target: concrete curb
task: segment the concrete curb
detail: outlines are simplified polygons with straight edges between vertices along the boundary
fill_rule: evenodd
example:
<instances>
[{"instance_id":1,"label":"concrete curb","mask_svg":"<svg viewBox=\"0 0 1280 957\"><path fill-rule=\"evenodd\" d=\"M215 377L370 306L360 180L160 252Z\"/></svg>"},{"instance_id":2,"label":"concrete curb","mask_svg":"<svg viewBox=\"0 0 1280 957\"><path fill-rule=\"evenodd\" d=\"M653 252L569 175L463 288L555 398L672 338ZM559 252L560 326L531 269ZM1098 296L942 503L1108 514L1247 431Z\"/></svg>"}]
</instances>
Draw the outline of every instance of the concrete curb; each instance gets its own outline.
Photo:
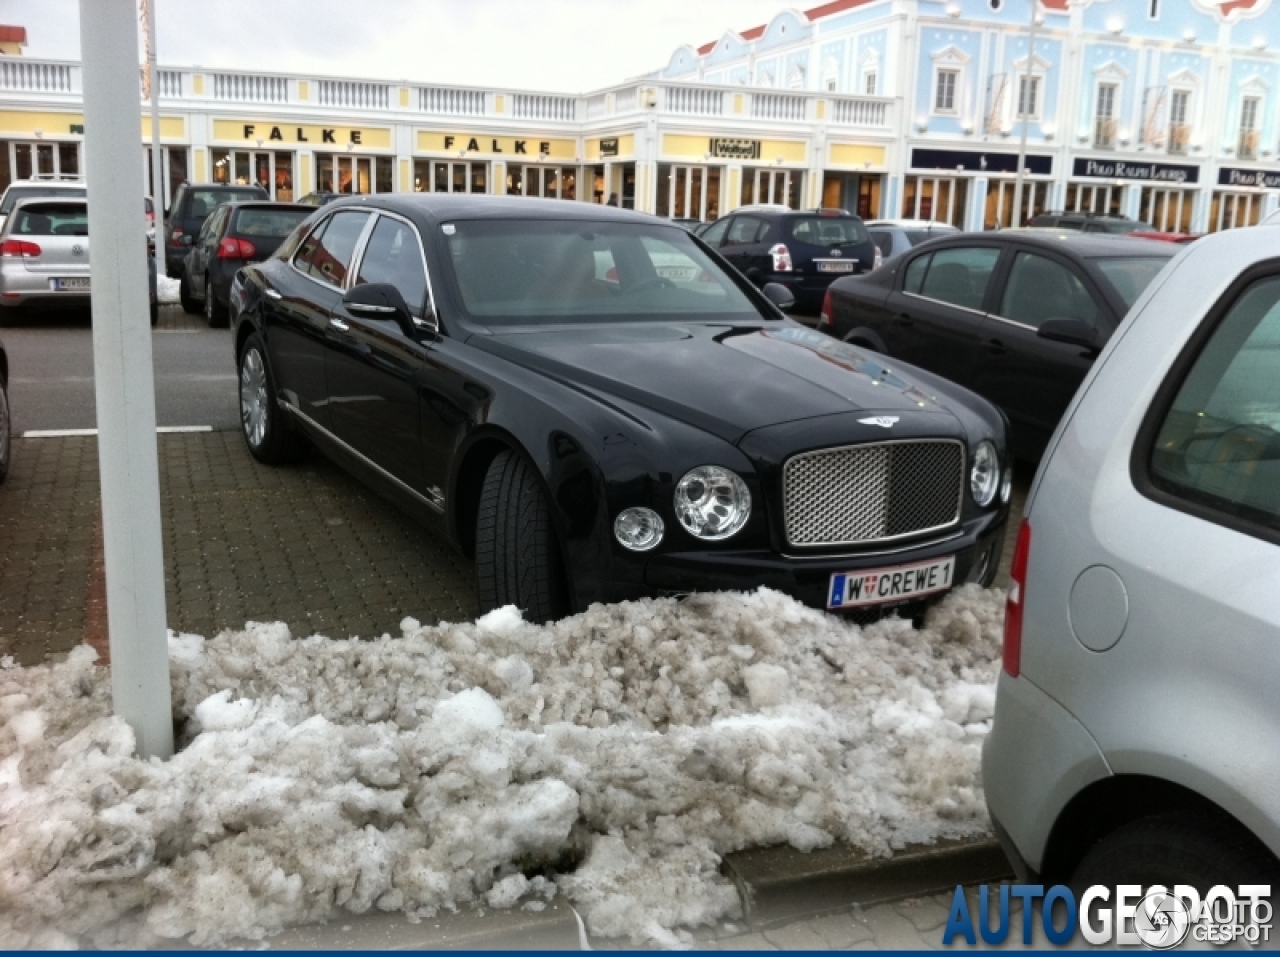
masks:
<instances>
[{"instance_id":1,"label":"concrete curb","mask_svg":"<svg viewBox=\"0 0 1280 957\"><path fill-rule=\"evenodd\" d=\"M785 845L728 854L721 868L738 889L747 925L757 931L850 908L856 904L868 905L947 891L956 885L1008 879L1012 872L997 842L990 838L906 847L891 858L874 858L843 845L804 853ZM520 910L464 910L413 923L400 913L339 916L327 924L292 928L264 942L268 950L578 950L581 943L577 918L568 903L558 899L539 912ZM601 942L606 949L613 949L617 942Z\"/></svg>"},{"instance_id":2,"label":"concrete curb","mask_svg":"<svg viewBox=\"0 0 1280 957\"><path fill-rule=\"evenodd\" d=\"M742 899L745 920L756 930L846 909L855 904L867 905L942 892L960 884L1001 881L1012 876L1011 869L997 841L987 838L908 846L890 858L873 858L858 850L840 845L805 853L784 845L726 855L722 869L734 882Z\"/></svg>"}]
</instances>

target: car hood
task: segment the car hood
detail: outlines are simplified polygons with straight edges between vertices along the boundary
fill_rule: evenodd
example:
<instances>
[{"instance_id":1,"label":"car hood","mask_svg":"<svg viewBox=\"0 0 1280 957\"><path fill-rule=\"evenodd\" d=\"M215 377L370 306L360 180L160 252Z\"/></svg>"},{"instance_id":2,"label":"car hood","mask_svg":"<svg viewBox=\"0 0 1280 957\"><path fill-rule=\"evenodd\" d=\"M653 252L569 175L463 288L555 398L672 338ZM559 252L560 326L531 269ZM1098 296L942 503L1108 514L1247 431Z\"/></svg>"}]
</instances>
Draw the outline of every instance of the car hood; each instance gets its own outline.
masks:
<instances>
[{"instance_id":1,"label":"car hood","mask_svg":"<svg viewBox=\"0 0 1280 957\"><path fill-rule=\"evenodd\" d=\"M883 358L794 323L747 325L655 322L564 327L473 336L469 344L575 387L632 402L695 426L736 444L749 431L781 423L851 412L946 411L940 396L926 385L882 363Z\"/></svg>"}]
</instances>

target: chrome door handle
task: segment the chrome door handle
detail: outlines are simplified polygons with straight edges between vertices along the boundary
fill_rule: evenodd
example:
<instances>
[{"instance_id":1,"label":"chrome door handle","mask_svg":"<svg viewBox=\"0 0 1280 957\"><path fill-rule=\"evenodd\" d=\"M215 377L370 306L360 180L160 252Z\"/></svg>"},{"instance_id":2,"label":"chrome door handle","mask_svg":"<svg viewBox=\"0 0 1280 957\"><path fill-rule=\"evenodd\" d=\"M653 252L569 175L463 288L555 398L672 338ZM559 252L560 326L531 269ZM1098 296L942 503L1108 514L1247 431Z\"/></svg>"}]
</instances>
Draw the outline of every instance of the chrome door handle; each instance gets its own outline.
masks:
<instances>
[{"instance_id":1,"label":"chrome door handle","mask_svg":"<svg viewBox=\"0 0 1280 957\"><path fill-rule=\"evenodd\" d=\"M273 300L282 300L283 298L282 294L275 290L267 287L264 291L264 295Z\"/></svg>"},{"instance_id":2,"label":"chrome door handle","mask_svg":"<svg viewBox=\"0 0 1280 957\"><path fill-rule=\"evenodd\" d=\"M335 318L331 318L330 323L334 328L344 332L349 331L350 327L348 323L341 319Z\"/></svg>"}]
</instances>

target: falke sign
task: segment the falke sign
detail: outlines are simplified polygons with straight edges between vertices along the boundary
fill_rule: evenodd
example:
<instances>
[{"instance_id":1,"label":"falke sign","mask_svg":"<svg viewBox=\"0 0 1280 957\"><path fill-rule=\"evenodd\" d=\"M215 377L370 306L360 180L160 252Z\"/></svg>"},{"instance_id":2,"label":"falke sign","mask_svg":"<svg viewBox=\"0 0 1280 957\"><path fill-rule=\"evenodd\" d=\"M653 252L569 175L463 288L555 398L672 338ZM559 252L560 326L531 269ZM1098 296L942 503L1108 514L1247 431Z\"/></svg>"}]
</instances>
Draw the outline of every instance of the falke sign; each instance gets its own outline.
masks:
<instances>
[{"instance_id":1,"label":"falke sign","mask_svg":"<svg viewBox=\"0 0 1280 957\"><path fill-rule=\"evenodd\" d=\"M1114 160L1105 160L1076 158L1073 165L1073 176L1190 184L1198 182L1199 168L1191 165L1151 163L1137 163Z\"/></svg>"},{"instance_id":2,"label":"falke sign","mask_svg":"<svg viewBox=\"0 0 1280 957\"><path fill-rule=\"evenodd\" d=\"M221 142L238 142L261 143L263 147L300 145L304 147L343 146L357 146L369 148L389 148L391 144L390 130L386 128L327 127L316 125L291 123L274 120L214 120L214 140Z\"/></svg>"},{"instance_id":3,"label":"falke sign","mask_svg":"<svg viewBox=\"0 0 1280 957\"><path fill-rule=\"evenodd\" d=\"M419 131L417 135L417 148L419 152L444 153L494 156L501 159L518 158L536 159L540 157L553 159L572 160L577 156L578 149L576 140L520 138L488 134L450 133L431 131Z\"/></svg>"},{"instance_id":4,"label":"falke sign","mask_svg":"<svg viewBox=\"0 0 1280 957\"><path fill-rule=\"evenodd\" d=\"M1225 186L1252 187L1280 188L1280 171L1271 171L1230 168L1219 169L1218 184Z\"/></svg>"},{"instance_id":5,"label":"falke sign","mask_svg":"<svg viewBox=\"0 0 1280 957\"><path fill-rule=\"evenodd\" d=\"M712 157L724 159L759 159L762 154L762 148L761 141L757 140L730 138L711 138L709 144L709 151Z\"/></svg>"}]
</instances>

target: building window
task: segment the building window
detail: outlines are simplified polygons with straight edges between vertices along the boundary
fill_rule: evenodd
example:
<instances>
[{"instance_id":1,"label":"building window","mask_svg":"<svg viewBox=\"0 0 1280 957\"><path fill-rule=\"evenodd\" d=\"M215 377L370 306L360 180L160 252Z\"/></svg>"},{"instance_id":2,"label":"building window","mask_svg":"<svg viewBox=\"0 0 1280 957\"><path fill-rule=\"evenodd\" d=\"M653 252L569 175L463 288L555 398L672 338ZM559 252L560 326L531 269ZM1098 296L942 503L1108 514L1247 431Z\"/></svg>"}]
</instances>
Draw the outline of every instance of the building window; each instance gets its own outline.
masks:
<instances>
[{"instance_id":1,"label":"building window","mask_svg":"<svg viewBox=\"0 0 1280 957\"><path fill-rule=\"evenodd\" d=\"M1174 90L1171 95L1169 124L1168 149L1171 154L1180 155L1187 153L1190 134L1190 127L1188 121L1190 92L1186 90Z\"/></svg>"},{"instance_id":2,"label":"building window","mask_svg":"<svg viewBox=\"0 0 1280 957\"><path fill-rule=\"evenodd\" d=\"M1038 119L1040 113L1039 102L1040 82L1041 78L1034 75L1030 76L1022 75L1019 79L1019 94L1017 108L1017 118L1022 119Z\"/></svg>"},{"instance_id":3,"label":"building window","mask_svg":"<svg viewBox=\"0 0 1280 957\"><path fill-rule=\"evenodd\" d=\"M1116 122L1114 117L1116 101L1117 85L1112 83L1103 83L1098 86L1097 92L1094 146L1101 149L1114 149L1116 137Z\"/></svg>"},{"instance_id":4,"label":"building window","mask_svg":"<svg viewBox=\"0 0 1280 957\"><path fill-rule=\"evenodd\" d=\"M487 193L487 164L483 162L435 161L418 159L414 161L414 176L413 189L417 192Z\"/></svg>"},{"instance_id":5,"label":"building window","mask_svg":"<svg viewBox=\"0 0 1280 957\"><path fill-rule=\"evenodd\" d=\"M956 92L958 83L959 71L951 69L939 69L936 74L934 108L935 113L956 113Z\"/></svg>"},{"instance_id":6,"label":"building window","mask_svg":"<svg viewBox=\"0 0 1280 957\"><path fill-rule=\"evenodd\" d=\"M1245 96L1241 102L1240 137L1238 153L1240 159L1252 160L1257 158L1259 134L1257 128L1260 104L1260 98L1255 96Z\"/></svg>"},{"instance_id":7,"label":"building window","mask_svg":"<svg viewBox=\"0 0 1280 957\"><path fill-rule=\"evenodd\" d=\"M863 90L865 95L872 96L877 95L878 76L876 71L872 70L866 73L864 77Z\"/></svg>"}]
</instances>

